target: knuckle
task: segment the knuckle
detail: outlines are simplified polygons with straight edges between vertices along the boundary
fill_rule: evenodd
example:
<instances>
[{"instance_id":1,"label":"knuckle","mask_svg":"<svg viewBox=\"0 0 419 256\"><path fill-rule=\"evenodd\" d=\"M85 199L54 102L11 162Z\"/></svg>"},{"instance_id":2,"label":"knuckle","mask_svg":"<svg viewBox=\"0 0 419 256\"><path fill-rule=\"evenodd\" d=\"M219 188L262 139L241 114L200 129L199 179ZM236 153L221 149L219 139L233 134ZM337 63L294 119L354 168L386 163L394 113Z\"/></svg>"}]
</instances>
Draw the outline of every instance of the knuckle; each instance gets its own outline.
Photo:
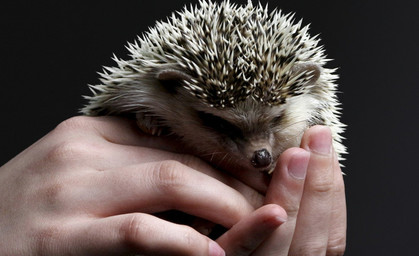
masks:
<instances>
[{"instance_id":1,"label":"knuckle","mask_svg":"<svg viewBox=\"0 0 419 256\"><path fill-rule=\"evenodd\" d=\"M189 255L191 256L196 255L204 255L199 253L197 251L198 250L202 249L206 247L202 246L206 242L203 240L199 238L202 237L197 231L192 228L188 226L180 226L181 229L183 229L181 238L178 242L180 246L181 254L186 256Z\"/></svg>"},{"instance_id":2,"label":"knuckle","mask_svg":"<svg viewBox=\"0 0 419 256\"><path fill-rule=\"evenodd\" d=\"M64 131L77 130L84 127L89 123L91 122L91 118L86 116L74 116L76 117L72 117L60 123L55 129L57 131Z\"/></svg>"},{"instance_id":3,"label":"knuckle","mask_svg":"<svg viewBox=\"0 0 419 256\"><path fill-rule=\"evenodd\" d=\"M288 217L291 218L296 218L298 214L299 210L300 209L299 204L291 203L287 204L286 204L283 206L286 211Z\"/></svg>"},{"instance_id":4,"label":"knuckle","mask_svg":"<svg viewBox=\"0 0 419 256\"><path fill-rule=\"evenodd\" d=\"M146 234L149 233L147 229L148 225L147 224L143 219L141 215L137 214L136 214L129 218L128 220L125 224L121 226L120 231L121 236L124 242L128 244L129 246L133 246L137 245L139 241L142 241L142 234Z\"/></svg>"},{"instance_id":5,"label":"knuckle","mask_svg":"<svg viewBox=\"0 0 419 256\"><path fill-rule=\"evenodd\" d=\"M195 236L192 234L195 233L195 229L194 231L191 227L186 226L182 226L184 229L182 233L183 233L182 240L181 244L182 242L185 246L185 248L194 248L194 244L196 243Z\"/></svg>"},{"instance_id":6,"label":"knuckle","mask_svg":"<svg viewBox=\"0 0 419 256\"><path fill-rule=\"evenodd\" d=\"M47 159L51 161L59 161L76 160L78 159L89 152L90 152L88 144L83 142L75 141L64 141L59 143L52 147L47 155Z\"/></svg>"},{"instance_id":7,"label":"knuckle","mask_svg":"<svg viewBox=\"0 0 419 256\"><path fill-rule=\"evenodd\" d=\"M335 189L333 178L327 177L320 177L308 183L309 187L310 190L314 192L321 193L319 194L329 193L333 192Z\"/></svg>"},{"instance_id":8,"label":"knuckle","mask_svg":"<svg viewBox=\"0 0 419 256\"><path fill-rule=\"evenodd\" d=\"M185 178L184 179L185 174L184 170L185 166L179 162L170 160L160 162L156 169L154 173L157 184L160 190L161 190L165 193L175 193L178 189L184 182Z\"/></svg>"}]
</instances>

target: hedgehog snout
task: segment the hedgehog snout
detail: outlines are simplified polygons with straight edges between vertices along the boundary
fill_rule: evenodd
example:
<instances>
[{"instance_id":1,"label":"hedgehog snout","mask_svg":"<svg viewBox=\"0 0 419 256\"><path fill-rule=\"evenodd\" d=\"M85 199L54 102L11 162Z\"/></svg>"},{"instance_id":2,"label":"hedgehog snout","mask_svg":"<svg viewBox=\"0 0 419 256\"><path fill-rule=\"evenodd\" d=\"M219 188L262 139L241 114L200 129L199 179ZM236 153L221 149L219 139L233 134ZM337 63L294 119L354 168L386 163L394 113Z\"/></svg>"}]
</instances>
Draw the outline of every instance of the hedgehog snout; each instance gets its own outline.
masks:
<instances>
[{"instance_id":1,"label":"hedgehog snout","mask_svg":"<svg viewBox=\"0 0 419 256\"><path fill-rule=\"evenodd\" d=\"M264 148L254 152L251 160L251 164L256 168L265 168L269 167L272 163L272 156L270 152L265 148Z\"/></svg>"}]
</instances>

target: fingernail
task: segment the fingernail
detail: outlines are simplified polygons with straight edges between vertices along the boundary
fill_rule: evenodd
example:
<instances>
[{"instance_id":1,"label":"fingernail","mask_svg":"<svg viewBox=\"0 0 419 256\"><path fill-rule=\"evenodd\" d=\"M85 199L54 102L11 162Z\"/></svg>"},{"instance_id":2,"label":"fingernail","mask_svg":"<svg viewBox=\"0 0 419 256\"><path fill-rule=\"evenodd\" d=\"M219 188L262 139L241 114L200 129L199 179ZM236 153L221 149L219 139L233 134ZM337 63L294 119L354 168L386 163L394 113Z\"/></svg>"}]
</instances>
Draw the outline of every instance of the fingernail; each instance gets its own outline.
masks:
<instances>
[{"instance_id":1,"label":"fingernail","mask_svg":"<svg viewBox=\"0 0 419 256\"><path fill-rule=\"evenodd\" d=\"M224 251L216 242L212 241L210 241L209 244L209 255L212 256L225 256L225 252Z\"/></svg>"},{"instance_id":2,"label":"fingernail","mask_svg":"<svg viewBox=\"0 0 419 256\"><path fill-rule=\"evenodd\" d=\"M291 176L296 179L300 180L305 178L306 176L307 169L310 156L310 153L306 151L302 151L302 152L294 154L291 159L288 166L288 171L290 175Z\"/></svg>"},{"instance_id":3,"label":"fingernail","mask_svg":"<svg viewBox=\"0 0 419 256\"><path fill-rule=\"evenodd\" d=\"M314 135L316 136L311 136L311 141L310 139L309 146L310 150L321 154L330 154L332 150L332 140L330 128L326 127L325 127L320 131L319 131Z\"/></svg>"}]
</instances>

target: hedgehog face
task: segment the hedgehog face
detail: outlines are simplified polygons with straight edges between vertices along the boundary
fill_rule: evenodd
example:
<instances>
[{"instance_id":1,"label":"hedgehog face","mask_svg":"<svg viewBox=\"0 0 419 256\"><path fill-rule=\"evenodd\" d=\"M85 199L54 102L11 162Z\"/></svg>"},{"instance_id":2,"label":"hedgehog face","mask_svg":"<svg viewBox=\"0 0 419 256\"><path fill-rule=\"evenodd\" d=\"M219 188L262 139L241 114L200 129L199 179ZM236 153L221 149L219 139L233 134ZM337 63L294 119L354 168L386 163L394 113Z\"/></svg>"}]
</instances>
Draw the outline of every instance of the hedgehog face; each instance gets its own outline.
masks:
<instances>
[{"instance_id":1,"label":"hedgehog face","mask_svg":"<svg viewBox=\"0 0 419 256\"><path fill-rule=\"evenodd\" d=\"M212 110L202 111L198 111L198 120L201 124L200 128L196 127L196 129L201 129L208 133L207 151L210 156L221 158L219 165L223 166L226 162L247 170L268 171L272 170L275 166L276 161L280 154L287 148L294 146L298 146L302 133L306 127L307 123L303 121L291 124L288 122L294 118L285 116L289 114L285 109L287 105L277 106L268 106L260 104L250 99L239 104L235 107L216 111ZM209 145L213 145L211 149Z\"/></svg>"},{"instance_id":2,"label":"hedgehog face","mask_svg":"<svg viewBox=\"0 0 419 256\"><path fill-rule=\"evenodd\" d=\"M309 120L314 116L313 110L318 102L309 94L296 95L288 97L282 104L270 105L250 97L245 100L237 102L234 107L216 108L208 105L193 95L182 85L185 79L191 79L185 72L171 69L161 70L155 75L161 80L159 85L154 85L153 88L161 88L160 92L151 94L160 96L165 95L166 99L154 99L160 104L155 104L150 112L158 113L162 126L166 126L173 133L181 137L186 144L198 155L220 166L231 165L247 170L268 171L274 169L277 158L285 149L299 145L302 134L309 124Z\"/></svg>"}]
</instances>

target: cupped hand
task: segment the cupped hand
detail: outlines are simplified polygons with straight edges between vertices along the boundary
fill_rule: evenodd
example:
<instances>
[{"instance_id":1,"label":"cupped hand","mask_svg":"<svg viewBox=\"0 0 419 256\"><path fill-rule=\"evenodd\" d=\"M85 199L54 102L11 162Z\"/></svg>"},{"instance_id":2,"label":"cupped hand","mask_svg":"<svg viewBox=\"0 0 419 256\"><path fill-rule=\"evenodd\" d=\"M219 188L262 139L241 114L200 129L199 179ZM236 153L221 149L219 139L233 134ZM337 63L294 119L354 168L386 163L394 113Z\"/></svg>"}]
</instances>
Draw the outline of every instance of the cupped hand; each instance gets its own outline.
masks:
<instances>
[{"instance_id":1,"label":"cupped hand","mask_svg":"<svg viewBox=\"0 0 419 256\"><path fill-rule=\"evenodd\" d=\"M236 252L230 255L243 255L243 248L255 248L286 219L286 213L277 204L269 204L260 208L264 199L258 192L241 182L213 168L192 156L169 152L177 150L173 143L168 143L164 140L139 133L133 122L124 119L111 117L75 117L64 122L51 132L0 168L0 227L1 255L123 255L131 253L150 255L223 255L225 250ZM231 228L221 239L224 250L215 242L190 227L169 222L153 215L168 210L178 210L210 221Z\"/></svg>"},{"instance_id":2,"label":"cupped hand","mask_svg":"<svg viewBox=\"0 0 419 256\"><path fill-rule=\"evenodd\" d=\"M274 255L344 255L346 240L346 210L344 184L341 170L335 153L332 146L331 132L328 127L316 126L306 130L301 143L301 148L292 148L284 152L281 156L266 195L265 204L276 204L282 206L287 214L287 221L283 224L267 239L262 243L260 247L253 251L251 255L261 255L265 256ZM223 246L222 239L219 243Z\"/></svg>"}]
</instances>

